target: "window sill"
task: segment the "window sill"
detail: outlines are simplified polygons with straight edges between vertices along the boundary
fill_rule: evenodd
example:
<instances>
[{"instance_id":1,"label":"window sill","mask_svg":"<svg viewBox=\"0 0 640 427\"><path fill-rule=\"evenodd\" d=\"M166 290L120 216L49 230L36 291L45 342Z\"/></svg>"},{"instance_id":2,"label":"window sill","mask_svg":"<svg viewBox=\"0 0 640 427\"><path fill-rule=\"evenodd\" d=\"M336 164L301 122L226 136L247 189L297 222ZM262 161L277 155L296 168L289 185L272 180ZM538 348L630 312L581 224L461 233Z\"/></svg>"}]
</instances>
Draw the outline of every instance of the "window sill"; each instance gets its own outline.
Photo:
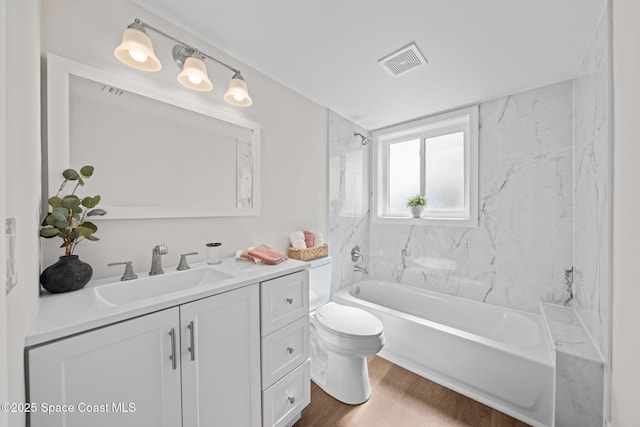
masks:
<instances>
[{"instance_id":1,"label":"window sill","mask_svg":"<svg viewBox=\"0 0 640 427\"><path fill-rule=\"evenodd\" d=\"M372 220L373 223L385 224L408 225L430 226L453 227L460 227L473 228L478 227L478 222L477 218L449 218L425 217L421 218L407 217L389 217L391 216L384 217L373 215Z\"/></svg>"}]
</instances>

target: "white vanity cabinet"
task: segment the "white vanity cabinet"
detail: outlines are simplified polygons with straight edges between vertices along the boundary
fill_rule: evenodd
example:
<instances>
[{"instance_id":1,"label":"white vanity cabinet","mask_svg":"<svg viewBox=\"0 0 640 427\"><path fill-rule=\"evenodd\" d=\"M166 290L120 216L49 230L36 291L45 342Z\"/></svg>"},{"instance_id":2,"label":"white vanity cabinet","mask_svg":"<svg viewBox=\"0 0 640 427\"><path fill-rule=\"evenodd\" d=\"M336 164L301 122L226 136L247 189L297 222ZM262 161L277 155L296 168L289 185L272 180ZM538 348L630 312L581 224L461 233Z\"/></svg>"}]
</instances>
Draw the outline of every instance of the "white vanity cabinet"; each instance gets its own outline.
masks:
<instances>
[{"instance_id":1,"label":"white vanity cabinet","mask_svg":"<svg viewBox=\"0 0 640 427\"><path fill-rule=\"evenodd\" d=\"M170 358L175 354L175 361L179 363L179 308L172 308L30 349L27 354L29 386L28 401L36 405L37 411L30 413L30 427L64 426L69 427L154 426L173 427L181 424L181 382L179 364L174 369ZM53 405L51 412L45 413L43 405ZM174 354L172 343L176 345ZM169 334L173 332L174 340Z\"/></svg>"},{"instance_id":2,"label":"white vanity cabinet","mask_svg":"<svg viewBox=\"0 0 640 427\"><path fill-rule=\"evenodd\" d=\"M262 415L263 427L285 427L293 425L300 417L302 409L310 403L309 321L308 316L309 307L308 270L262 282L260 291L261 295L262 371L263 402Z\"/></svg>"},{"instance_id":3,"label":"white vanity cabinet","mask_svg":"<svg viewBox=\"0 0 640 427\"><path fill-rule=\"evenodd\" d=\"M257 284L180 306L182 352L182 388L183 427L239 426L237 427L259 426L261 418L260 369L260 340L259 293Z\"/></svg>"},{"instance_id":4,"label":"white vanity cabinet","mask_svg":"<svg viewBox=\"0 0 640 427\"><path fill-rule=\"evenodd\" d=\"M254 284L83 333L39 346L27 349L28 377L28 401L37 404L37 411L30 414L30 427L114 427L162 426L166 427L259 426L261 420L259 284ZM55 405L50 413L43 413L42 404Z\"/></svg>"}]
</instances>

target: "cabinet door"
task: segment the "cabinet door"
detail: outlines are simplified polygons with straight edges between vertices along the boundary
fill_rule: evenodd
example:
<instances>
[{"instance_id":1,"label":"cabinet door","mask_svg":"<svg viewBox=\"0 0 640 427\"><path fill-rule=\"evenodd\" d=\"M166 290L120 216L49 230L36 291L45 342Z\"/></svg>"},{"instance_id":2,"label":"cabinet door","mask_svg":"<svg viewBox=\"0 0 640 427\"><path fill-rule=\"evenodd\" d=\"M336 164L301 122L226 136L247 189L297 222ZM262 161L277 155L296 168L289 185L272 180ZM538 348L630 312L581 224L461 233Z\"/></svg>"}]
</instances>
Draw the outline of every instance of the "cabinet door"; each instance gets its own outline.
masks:
<instances>
[{"instance_id":1,"label":"cabinet door","mask_svg":"<svg viewBox=\"0 0 640 427\"><path fill-rule=\"evenodd\" d=\"M29 401L36 403L38 411L30 414L30 427L50 427L54 426L75 427L102 427L179 426L181 421L179 339L179 310L175 308L151 314L28 350ZM45 414L43 405L69 405L52 408L52 412ZM175 358L175 366L170 356Z\"/></svg>"},{"instance_id":2,"label":"cabinet door","mask_svg":"<svg viewBox=\"0 0 640 427\"><path fill-rule=\"evenodd\" d=\"M258 285L255 284L181 306L183 401L183 427L240 426L238 427L260 426L261 414L259 296Z\"/></svg>"}]
</instances>

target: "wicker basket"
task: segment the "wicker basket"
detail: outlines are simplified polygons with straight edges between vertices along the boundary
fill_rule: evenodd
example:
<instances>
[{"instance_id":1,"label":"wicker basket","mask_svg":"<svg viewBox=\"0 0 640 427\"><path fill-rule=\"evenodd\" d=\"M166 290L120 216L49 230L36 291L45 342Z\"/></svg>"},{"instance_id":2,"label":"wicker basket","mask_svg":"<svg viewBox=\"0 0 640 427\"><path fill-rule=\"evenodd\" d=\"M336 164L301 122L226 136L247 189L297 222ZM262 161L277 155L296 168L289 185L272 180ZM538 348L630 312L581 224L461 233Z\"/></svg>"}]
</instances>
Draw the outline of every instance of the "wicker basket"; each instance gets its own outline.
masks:
<instances>
[{"instance_id":1,"label":"wicker basket","mask_svg":"<svg viewBox=\"0 0 640 427\"><path fill-rule=\"evenodd\" d=\"M308 261L326 257L328 256L328 244L323 244L325 245L310 248L302 249L295 248L291 247L288 248L288 254L289 258L295 259L303 261Z\"/></svg>"}]
</instances>

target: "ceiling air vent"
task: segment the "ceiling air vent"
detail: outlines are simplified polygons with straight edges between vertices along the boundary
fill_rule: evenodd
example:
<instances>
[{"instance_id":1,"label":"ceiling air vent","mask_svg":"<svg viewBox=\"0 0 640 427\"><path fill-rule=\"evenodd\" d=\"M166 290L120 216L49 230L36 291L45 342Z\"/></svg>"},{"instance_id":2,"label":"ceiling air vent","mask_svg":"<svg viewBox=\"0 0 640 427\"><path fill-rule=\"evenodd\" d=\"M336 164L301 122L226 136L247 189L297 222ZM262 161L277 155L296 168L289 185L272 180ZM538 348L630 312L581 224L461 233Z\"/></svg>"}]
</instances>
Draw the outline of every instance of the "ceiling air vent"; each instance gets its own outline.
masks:
<instances>
[{"instance_id":1,"label":"ceiling air vent","mask_svg":"<svg viewBox=\"0 0 640 427\"><path fill-rule=\"evenodd\" d=\"M104 92L117 96L121 96L124 92L123 90L112 86L103 85L102 90Z\"/></svg>"},{"instance_id":2,"label":"ceiling air vent","mask_svg":"<svg viewBox=\"0 0 640 427\"><path fill-rule=\"evenodd\" d=\"M428 62L424 57L415 43L411 43L411 44L379 60L380 65L392 75L394 76L398 76L411 70L418 68Z\"/></svg>"}]
</instances>

